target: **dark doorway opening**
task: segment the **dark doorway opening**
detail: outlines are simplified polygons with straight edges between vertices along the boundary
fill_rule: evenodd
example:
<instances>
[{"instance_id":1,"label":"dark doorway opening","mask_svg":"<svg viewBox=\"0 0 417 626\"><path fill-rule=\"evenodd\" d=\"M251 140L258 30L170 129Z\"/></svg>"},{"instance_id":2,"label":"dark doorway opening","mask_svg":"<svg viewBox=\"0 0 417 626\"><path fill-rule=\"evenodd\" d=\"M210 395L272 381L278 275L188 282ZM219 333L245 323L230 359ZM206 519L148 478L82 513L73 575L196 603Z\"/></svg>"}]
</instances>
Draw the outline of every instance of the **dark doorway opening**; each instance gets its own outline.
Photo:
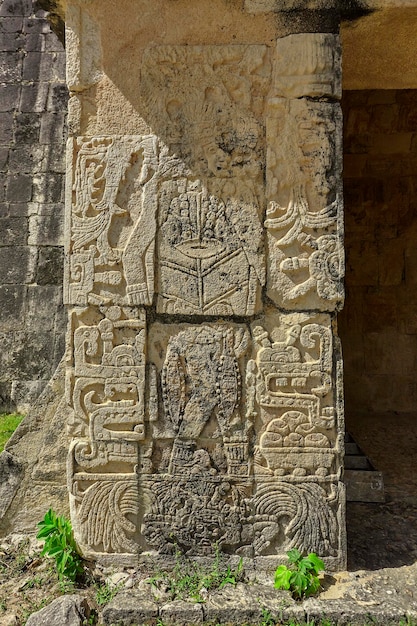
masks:
<instances>
[{"instance_id":1,"label":"dark doorway opening","mask_svg":"<svg viewBox=\"0 0 417 626\"><path fill-rule=\"evenodd\" d=\"M417 90L373 90L345 91L343 95L346 281L346 304L339 318L339 329L344 353L346 427L377 469L384 473L386 502L382 504L348 503L347 520L349 569L377 569L411 564L417 560L417 247Z\"/></svg>"}]
</instances>

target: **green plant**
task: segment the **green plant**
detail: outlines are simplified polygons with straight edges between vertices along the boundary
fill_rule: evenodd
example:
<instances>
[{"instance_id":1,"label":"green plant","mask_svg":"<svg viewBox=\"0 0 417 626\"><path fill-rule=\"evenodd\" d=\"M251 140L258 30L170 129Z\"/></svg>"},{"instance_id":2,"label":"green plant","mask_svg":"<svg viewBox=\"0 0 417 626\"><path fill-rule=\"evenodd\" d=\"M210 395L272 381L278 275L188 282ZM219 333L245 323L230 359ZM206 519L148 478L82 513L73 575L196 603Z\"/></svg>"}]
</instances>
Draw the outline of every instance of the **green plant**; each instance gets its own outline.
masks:
<instances>
[{"instance_id":1,"label":"green plant","mask_svg":"<svg viewBox=\"0 0 417 626\"><path fill-rule=\"evenodd\" d=\"M260 623L260 626L274 626L276 625L276 621L269 610L265 608L261 608L262 615L262 619Z\"/></svg>"},{"instance_id":2,"label":"green plant","mask_svg":"<svg viewBox=\"0 0 417 626\"><path fill-rule=\"evenodd\" d=\"M63 516L59 516L50 508L45 515L44 519L38 523L39 531L37 535L37 539L44 539L45 544L40 556L47 555L54 559L60 581L68 580L74 582L84 571L82 559L78 551L73 534L71 522Z\"/></svg>"},{"instance_id":3,"label":"green plant","mask_svg":"<svg viewBox=\"0 0 417 626\"><path fill-rule=\"evenodd\" d=\"M18 426L23 419L23 415L16 414L0 413L0 453L2 452L7 441L11 436Z\"/></svg>"},{"instance_id":4,"label":"green plant","mask_svg":"<svg viewBox=\"0 0 417 626\"><path fill-rule=\"evenodd\" d=\"M287 554L289 562L289 566L283 565L278 566L275 572L275 576L274 587L278 589L285 589L290 591L295 599L300 599L314 594L318 592L320 588L319 572L324 571L324 563L314 552L305 557L296 549L291 549Z\"/></svg>"},{"instance_id":5,"label":"green plant","mask_svg":"<svg viewBox=\"0 0 417 626\"><path fill-rule=\"evenodd\" d=\"M123 586L123 582L117 585L112 585L107 582L97 583L95 585L96 592L95 597L98 606L103 606L109 603Z\"/></svg>"}]
</instances>

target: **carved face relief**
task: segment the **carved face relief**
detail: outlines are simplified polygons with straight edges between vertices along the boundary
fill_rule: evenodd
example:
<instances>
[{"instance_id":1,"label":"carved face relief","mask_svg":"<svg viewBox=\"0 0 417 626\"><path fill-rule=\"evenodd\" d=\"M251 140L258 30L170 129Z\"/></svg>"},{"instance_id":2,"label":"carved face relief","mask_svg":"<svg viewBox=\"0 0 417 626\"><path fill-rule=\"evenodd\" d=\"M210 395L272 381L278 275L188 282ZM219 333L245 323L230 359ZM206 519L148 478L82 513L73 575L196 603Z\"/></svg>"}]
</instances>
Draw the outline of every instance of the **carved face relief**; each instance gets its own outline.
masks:
<instances>
[{"instance_id":1,"label":"carved face relief","mask_svg":"<svg viewBox=\"0 0 417 626\"><path fill-rule=\"evenodd\" d=\"M249 192L236 207L236 200L227 194L227 187L217 188L213 194L200 181L188 182L185 178L164 183L160 188L159 227L157 248L159 257L157 290L158 294L157 310L162 313L182 313L198 315L252 315L260 306L260 288L263 280L262 243L261 228L256 216L256 208L251 202L252 198ZM240 206L242 211L240 222L236 219Z\"/></svg>"}]
</instances>

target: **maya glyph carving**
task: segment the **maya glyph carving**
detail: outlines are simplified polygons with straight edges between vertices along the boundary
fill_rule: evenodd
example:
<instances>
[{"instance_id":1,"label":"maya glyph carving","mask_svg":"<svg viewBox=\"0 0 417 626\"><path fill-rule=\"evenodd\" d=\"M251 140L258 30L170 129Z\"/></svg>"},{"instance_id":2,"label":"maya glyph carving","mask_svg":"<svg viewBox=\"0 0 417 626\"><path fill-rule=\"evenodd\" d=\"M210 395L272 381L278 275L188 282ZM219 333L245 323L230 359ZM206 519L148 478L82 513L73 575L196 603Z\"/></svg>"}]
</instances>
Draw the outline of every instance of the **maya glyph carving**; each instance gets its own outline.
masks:
<instances>
[{"instance_id":1,"label":"maya glyph carving","mask_svg":"<svg viewBox=\"0 0 417 626\"><path fill-rule=\"evenodd\" d=\"M341 306L343 299L343 288L344 264L342 242L342 207L337 181L340 170L337 138L340 132L341 117L338 105L300 100L277 99L270 105L275 117L269 119L269 131L282 139L270 147L268 169L268 202L265 224L268 234L268 294L277 305L290 309L301 310L311 308L330 311Z\"/></svg>"},{"instance_id":2,"label":"maya glyph carving","mask_svg":"<svg viewBox=\"0 0 417 626\"><path fill-rule=\"evenodd\" d=\"M143 52L136 106L151 132L145 135L86 136L71 140L67 219L66 302L71 305L68 345L67 395L73 411L68 469L72 516L78 539L88 554L118 554L121 559L152 550L166 555L178 548L191 555L208 555L216 544L227 553L269 559L292 547L314 551L336 564L343 563L343 489L340 480L343 445L338 352L331 314L343 303L343 267L340 186L340 111L332 100L339 94L338 49L333 35L305 35L282 39L274 45L153 45Z\"/></svg>"},{"instance_id":3,"label":"maya glyph carving","mask_svg":"<svg viewBox=\"0 0 417 626\"><path fill-rule=\"evenodd\" d=\"M137 550L132 537L137 531L132 519L138 512L138 490L136 471L139 455L138 445L145 437L145 366L146 332L145 312L139 309L122 308L114 305L109 307L103 307L101 312L92 308L76 309L71 313L70 322L72 341L67 381L68 393L75 413L68 429L73 438L69 456L69 479L72 510L81 543L89 549L107 552L131 552Z\"/></svg>"}]
</instances>

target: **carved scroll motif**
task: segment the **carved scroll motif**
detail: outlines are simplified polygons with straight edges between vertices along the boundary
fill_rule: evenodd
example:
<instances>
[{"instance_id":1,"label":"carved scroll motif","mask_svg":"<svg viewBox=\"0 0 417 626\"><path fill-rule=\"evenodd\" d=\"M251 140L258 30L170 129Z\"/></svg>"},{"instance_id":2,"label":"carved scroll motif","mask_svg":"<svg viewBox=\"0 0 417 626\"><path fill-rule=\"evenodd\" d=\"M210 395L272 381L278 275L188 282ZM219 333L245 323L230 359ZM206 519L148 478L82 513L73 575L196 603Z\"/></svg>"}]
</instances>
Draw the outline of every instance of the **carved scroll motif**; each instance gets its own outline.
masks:
<instances>
[{"instance_id":1,"label":"carved scroll motif","mask_svg":"<svg viewBox=\"0 0 417 626\"><path fill-rule=\"evenodd\" d=\"M253 501L255 509L254 522L254 551L255 555L272 554L285 547L286 550L296 547L303 552L309 552L313 551L324 556L337 556L340 552L337 518L341 495L338 485L331 485L330 490L326 485L322 485L312 482L300 482L294 483L277 482L273 483L266 483L259 485Z\"/></svg>"},{"instance_id":2,"label":"carved scroll motif","mask_svg":"<svg viewBox=\"0 0 417 626\"><path fill-rule=\"evenodd\" d=\"M332 384L333 362L332 333L330 327L320 323L297 323L295 317L281 315L281 321L287 328L280 341L272 341L263 327L253 324L253 337L258 349L256 357L256 366L251 366L257 379L256 400L262 424L258 434L255 455L255 473L260 475L291 476L303 476L312 475L321 478L331 475L336 479L338 460L337 425Z\"/></svg>"},{"instance_id":3,"label":"carved scroll motif","mask_svg":"<svg viewBox=\"0 0 417 626\"><path fill-rule=\"evenodd\" d=\"M69 479L73 516L80 543L90 550L108 552L135 551L132 537L136 532L135 521L138 511L138 488L135 471L139 460L138 444L145 439L145 388L146 324L144 311L111 306L104 308L102 313L92 309L76 310L70 315L73 338L71 375L67 378L74 411L74 418L68 429L74 438L71 447L69 461Z\"/></svg>"}]
</instances>

